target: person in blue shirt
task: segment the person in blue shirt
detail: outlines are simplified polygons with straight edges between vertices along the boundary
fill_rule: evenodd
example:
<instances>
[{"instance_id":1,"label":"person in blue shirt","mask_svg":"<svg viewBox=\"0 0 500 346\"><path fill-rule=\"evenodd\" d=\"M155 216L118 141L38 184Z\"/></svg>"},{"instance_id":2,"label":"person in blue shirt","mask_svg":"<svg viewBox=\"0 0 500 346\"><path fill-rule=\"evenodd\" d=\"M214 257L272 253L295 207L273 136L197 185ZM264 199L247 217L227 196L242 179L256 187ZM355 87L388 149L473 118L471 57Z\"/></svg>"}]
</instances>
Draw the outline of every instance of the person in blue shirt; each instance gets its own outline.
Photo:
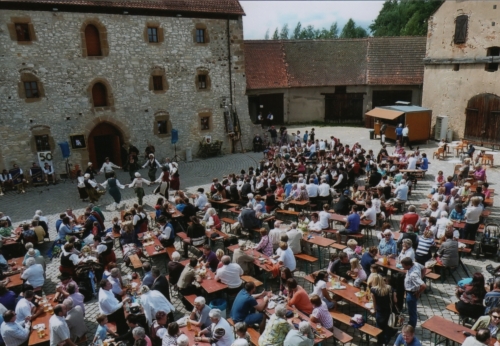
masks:
<instances>
[{"instance_id":1,"label":"person in blue shirt","mask_svg":"<svg viewBox=\"0 0 500 346\"><path fill-rule=\"evenodd\" d=\"M244 322L248 325L260 324L260 333L264 331L266 320L262 311L266 308L270 294L265 291L259 294L254 294L256 289L254 282L247 282L236 297L231 310L231 316L234 322ZM264 297L259 304L256 299Z\"/></svg>"},{"instance_id":2,"label":"person in blue shirt","mask_svg":"<svg viewBox=\"0 0 500 346\"><path fill-rule=\"evenodd\" d=\"M379 253L381 256L385 256L396 257L397 253L397 245L395 240L393 239L391 230L390 229L386 229L383 233L383 237L380 242L378 248Z\"/></svg>"},{"instance_id":3,"label":"person in blue shirt","mask_svg":"<svg viewBox=\"0 0 500 346\"><path fill-rule=\"evenodd\" d=\"M418 169L424 170L428 170L428 164L429 164L426 153L422 153L421 157L422 156L420 165Z\"/></svg>"},{"instance_id":4,"label":"person in blue shirt","mask_svg":"<svg viewBox=\"0 0 500 346\"><path fill-rule=\"evenodd\" d=\"M396 134L396 140L399 141L400 144L403 144L402 139L403 141L403 125L401 122L395 130Z\"/></svg>"},{"instance_id":5,"label":"person in blue shirt","mask_svg":"<svg viewBox=\"0 0 500 346\"><path fill-rule=\"evenodd\" d=\"M414 332L414 328L410 325L404 325L401 332L396 339L394 346L421 346L421 342L415 337Z\"/></svg>"},{"instance_id":6,"label":"person in blue shirt","mask_svg":"<svg viewBox=\"0 0 500 346\"><path fill-rule=\"evenodd\" d=\"M357 212L357 207L358 206L354 205L351 207L351 211L348 217L347 216L346 224L344 229L338 231L336 236L337 238L337 242L341 244L342 235L352 234L359 233L360 217L360 216Z\"/></svg>"},{"instance_id":7,"label":"person in blue shirt","mask_svg":"<svg viewBox=\"0 0 500 346\"><path fill-rule=\"evenodd\" d=\"M104 341L106 338L108 333L116 337L119 335L115 333L111 331L110 331L106 324L108 322L108 318L105 314L101 314L99 315L98 315L96 320L99 325L98 325L95 336L93 340L93 344L94 343L98 340Z\"/></svg>"},{"instance_id":8,"label":"person in blue shirt","mask_svg":"<svg viewBox=\"0 0 500 346\"><path fill-rule=\"evenodd\" d=\"M284 189L286 197L288 198L291 192L293 186L289 179L287 178L285 186L284 184Z\"/></svg>"},{"instance_id":9,"label":"person in blue shirt","mask_svg":"<svg viewBox=\"0 0 500 346\"><path fill-rule=\"evenodd\" d=\"M143 270L145 274L143 278L142 284L151 288L154 282L154 279L151 270L151 264L148 262L144 262L143 265Z\"/></svg>"},{"instance_id":10,"label":"person in blue shirt","mask_svg":"<svg viewBox=\"0 0 500 346\"><path fill-rule=\"evenodd\" d=\"M371 246L362 256L360 263L362 267L368 276L371 271L371 266L372 264L376 263L376 257L378 253L378 248L375 246Z\"/></svg>"}]
</instances>

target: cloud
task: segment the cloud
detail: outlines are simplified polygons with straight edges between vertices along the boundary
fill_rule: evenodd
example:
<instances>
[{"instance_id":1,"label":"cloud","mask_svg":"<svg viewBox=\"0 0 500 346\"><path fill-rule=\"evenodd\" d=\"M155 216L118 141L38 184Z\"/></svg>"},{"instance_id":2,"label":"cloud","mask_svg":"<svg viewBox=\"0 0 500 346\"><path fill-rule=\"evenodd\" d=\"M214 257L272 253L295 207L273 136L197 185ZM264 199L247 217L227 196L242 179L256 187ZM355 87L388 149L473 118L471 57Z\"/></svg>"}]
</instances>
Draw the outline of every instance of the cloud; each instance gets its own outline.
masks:
<instances>
[{"instance_id":1,"label":"cloud","mask_svg":"<svg viewBox=\"0 0 500 346\"><path fill-rule=\"evenodd\" d=\"M377 16L385 1L257 1L239 0L246 14L243 18L244 30L244 35L245 39L263 39L268 28L271 36L276 27L280 28L287 23L292 31L299 20L304 28L304 26L312 25L316 28L329 28L332 23L336 21L340 31L350 17L358 24L367 29L370 24Z\"/></svg>"}]
</instances>

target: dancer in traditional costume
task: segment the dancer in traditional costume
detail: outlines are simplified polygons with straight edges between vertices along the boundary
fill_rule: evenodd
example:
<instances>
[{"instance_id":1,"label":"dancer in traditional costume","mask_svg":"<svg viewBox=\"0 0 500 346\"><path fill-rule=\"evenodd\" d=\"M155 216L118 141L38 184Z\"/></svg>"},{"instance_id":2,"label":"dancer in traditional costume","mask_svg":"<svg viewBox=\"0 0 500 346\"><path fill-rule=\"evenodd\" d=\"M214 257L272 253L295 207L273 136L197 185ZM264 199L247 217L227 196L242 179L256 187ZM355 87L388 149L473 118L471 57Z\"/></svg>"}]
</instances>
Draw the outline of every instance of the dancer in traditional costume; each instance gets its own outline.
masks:
<instances>
[{"instance_id":1,"label":"dancer in traditional costume","mask_svg":"<svg viewBox=\"0 0 500 346\"><path fill-rule=\"evenodd\" d=\"M17 188L19 193L25 193L25 181L23 171L21 168L19 168L17 164L14 164L12 169L9 172L12 177L13 185Z\"/></svg>"},{"instance_id":2,"label":"dancer in traditional costume","mask_svg":"<svg viewBox=\"0 0 500 346\"><path fill-rule=\"evenodd\" d=\"M131 154L130 154L128 158L128 170L130 177L130 179L132 182L135 177L135 173L140 169L140 165L138 164L138 160L137 155Z\"/></svg>"},{"instance_id":3,"label":"dancer in traditional costume","mask_svg":"<svg viewBox=\"0 0 500 346\"><path fill-rule=\"evenodd\" d=\"M90 179L93 180L95 179L95 175L97 175L97 170L96 172L93 166L92 162L88 162L88 166L85 172L85 174L89 174L90 175Z\"/></svg>"},{"instance_id":4,"label":"dancer in traditional costume","mask_svg":"<svg viewBox=\"0 0 500 346\"><path fill-rule=\"evenodd\" d=\"M143 187L143 183L144 184L150 185L152 183L150 181L143 178L142 178L140 173L136 172L135 174L135 178L131 184L127 184L129 188L134 188L135 186L135 192L138 198L138 204L142 206L143 204L143 198L145 195Z\"/></svg>"},{"instance_id":5,"label":"dancer in traditional costume","mask_svg":"<svg viewBox=\"0 0 500 346\"><path fill-rule=\"evenodd\" d=\"M155 194L159 193L160 194L168 199L169 194L170 182L170 177L169 170L168 166L163 166L162 168L162 172L160 176L155 182L156 183L160 183L160 185L156 188L154 192Z\"/></svg>"},{"instance_id":6,"label":"dancer in traditional costume","mask_svg":"<svg viewBox=\"0 0 500 346\"><path fill-rule=\"evenodd\" d=\"M100 171L100 173L104 173L105 175L105 179L108 179L112 177L114 173L113 167L114 168L121 169L121 167L114 164L115 163L110 162L109 157L106 157L102 167Z\"/></svg>"},{"instance_id":7,"label":"dancer in traditional costume","mask_svg":"<svg viewBox=\"0 0 500 346\"><path fill-rule=\"evenodd\" d=\"M108 178L105 182L100 185L104 187L106 187L107 186L109 194L113 197L114 201L112 208L115 209L120 207L121 198L122 198L119 188L123 189L126 187L125 186L121 184L117 178L114 176L116 176L115 172L112 172L110 178Z\"/></svg>"},{"instance_id":8,"label":"dancer in traditional costume","mask_svg":"<svg viewBox=\"0 0 500 346\"><path fill-rule=\"evenodd\" d=\"M77 174L77 186L79 194L79 196L82 201L86 201L89 197L85 186L84 179L85 179L84 176L83 172L80 170L78 170L76 176Z\"/></svg>"},{"instance_id":9,"label":"dancer in traditional costume","mask_svg":"<svg viewBox=\"0 0 500 346\"><path fill-rule=\"evenodd\" d=\"M84 184L91 203L94 203L98 201L103 193L99 192L97 189L98 184L93 180L91 179L91 175L87 172L84 176Z\"/></svg>"},{"instance_id":10,"label":"dancer in traditional costume","mask_svg":"<svg viewBox=\"0 0 500 346\"><path fill-rule=\"evenodd\" d=\"M56 184L56 179L54 169L50 164L46 162L44 165L43 170L45 175L45 179L48 185L50 179L55 186Z\"/></svg>"},{"instance_id":11,"label":"dancer in traditional costume","mask_svg":"<svg viewBox=\"0 0 500 346\"><path fill-rule=\"evenodd\" d=\"M146 162L142 167L143 168L149 167L147 168L149 168L148 175L148 176L151 181L155 181L156 179L156 173L158 168L161 167L161 164L156 160L154 155L153 154L149 154L149 158Z\"/></svg>"}]
</instances>

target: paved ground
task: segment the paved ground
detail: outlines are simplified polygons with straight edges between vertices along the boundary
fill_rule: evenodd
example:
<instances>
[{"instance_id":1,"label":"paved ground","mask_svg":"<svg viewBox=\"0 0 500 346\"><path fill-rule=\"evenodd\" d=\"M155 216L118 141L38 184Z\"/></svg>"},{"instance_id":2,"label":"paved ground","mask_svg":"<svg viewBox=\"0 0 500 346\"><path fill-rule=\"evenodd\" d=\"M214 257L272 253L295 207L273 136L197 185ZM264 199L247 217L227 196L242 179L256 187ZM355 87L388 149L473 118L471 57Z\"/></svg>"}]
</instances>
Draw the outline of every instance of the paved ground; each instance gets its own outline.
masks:
<instances>
[{"instance_id":1,"label":"paved ground","mask_svg":"<svg viewBox=\"0 0 500 346\"><path fill-rule=\"evenodd\" d=\"M76 184L68 181L55 186L31 188L23 195L11 192L0 198L0 210L11 216L15 224L30 220L36 209L41 209L50 221L51 239L55 238L54 224L58 217L59 212L63 211L68 207L72 207L78 216L86 205L78 199ZM199 186L208 187L213 177L218 177L256 165L262 154L244 153L196 161L189 163L180 162L181 188L193 191ZM455 283L450 277L445 283L433 282L433 292L423 296L419 304L419 324L434 315L439 315L458 322L458 316L444 309L446 305L457 300L454 295ZM410 200L417 206L425 201L436 172L441 169L447 174L452 171L456 158L450 156L444 161L432 160L432 153L436 145L435 141L420 146L431 160L431 167L424 182L419 182ZM331 134L340 137L345 143L352 144L357 140L366 148L371 148L377 153L380 147L379 141L369 139L368 130L363 128L337 127L316 128L316 138L329 138ZM482 272L488 279L489 275L484 269L487 264L493 263L492 259L470 257L465 257L464 262L469 273ZM47 293L53 293L57 282L59 259L48 263L47 279L44 289ZM89 329L89 338L96 330L95 317L98 312L97 302L94 300L87 305L86 322ZM108 194L99 203L105 214L108 226L110 220L119 213L106 208L113 202ZM496 188L496 182L500 176L498 168L488 169L488 179L492 188ZM137 202L132 189L127 189L122 192L125 203L129 205ZM417 336L426 344L430 344L430 334L417 326ZM153 263L161 268L162 272L166 272L166 258L153 259ZM151 194L145 197L145 203L151 211L157 197ZM185 312L179 300L175 296L172 300L178 311L177 316ZM487 223L496 223L499 215L495 206ZM342 311L351 315L360 311L348 306L341 306ZM128 173L119 172L118 177L122 183L128 182ZM468 276L461 267L454 277L458 279ZM299 277L299 282L309 291L312 287ZM289 134L299 128L303 134L305 128L294 127L289 129ZM399 215L393 218L394 227L398 224ZM48 249L49 243L41 247L42 253ZM146 192L150 194L154 187L148 187ZM121 264L123 272L131 271ZM121 252L117 249L117 257L121 258ZM356 336L354 345L361 341ZM369 239L369 244L375 243L375 239ZM298 277L304 276L304 272L299 272ZM143 175L147 177L147 172L143 170ZM321 265L322 269L326 266L326 262ZM99 176L98 180L102 181L103 177ZM179 249L181 244L175 244ZM276 283L272 288L277 289ZM314 269L319 269L317 264Z\"/></svg>"}]
</instances>

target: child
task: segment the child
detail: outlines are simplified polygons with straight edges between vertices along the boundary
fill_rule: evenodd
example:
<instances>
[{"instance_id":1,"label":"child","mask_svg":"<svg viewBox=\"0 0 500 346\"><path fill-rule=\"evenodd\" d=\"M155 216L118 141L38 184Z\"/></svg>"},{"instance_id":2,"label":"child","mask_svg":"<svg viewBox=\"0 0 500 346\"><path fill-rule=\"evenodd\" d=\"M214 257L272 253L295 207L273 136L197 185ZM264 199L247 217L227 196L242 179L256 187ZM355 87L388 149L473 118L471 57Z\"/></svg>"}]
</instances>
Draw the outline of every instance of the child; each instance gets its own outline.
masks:
<instances>
[{"instance_id":1,"label":"child","mask_svg":"<svg viewBox=\"0 0 500 346\"><path fill-rule=\"evenodd\" d=\"M378 264L375 263L370 266L370 274L367 280L367 284L371 289L373 282L374 278L381 272L379 272L380 266L379 268Z\"/></svg>"},{"instance_id":2,"label":"child","mask_svg":"<svg viewBox=\"0 0 500 346\"><path fill-rule=\"evenodd\" d=\"M330 257L330 260L328 266L327 272L330 273L331 273L331 268L333 264L338 258L338 254L336 253L332 253Z\"/></svg>"},{"instance_id":3,"label":"child","mask_svg":"<svg viewBox=\"0 0 500 346\"><path fill-rule=\"evenodd\" d=\"M367 276L365 272L361 266L358 259L354 257L350 261L351 266L351 270L346 273L351 276L354 280L354 287L360 287L362 282L366 280Z\"/></svg>"},{"instance_id":4,"label":"child","mask_svg":"<svg viewBox=\"0 0 500 346\"><path fill-rule=\"evenodd\" d=\"M237 339L243 339L247 340L248 344L250 344L250 336L247 331L247 326L245 322L237 322L234 327Z\"/></svg>"},{"instance_id":5,"label":"child","mask_svg":"<svg viewBox=\"0 0 500 346\"><path fill-rule=\"evenodd\" d=\"M96 320L99 325L98 325L95 336L93 342L94 343L98 340L104 341L105 340L108 333L114 336L114 337L118 337L118 334L115 333L109 330L106 324L108 321L107 315L101 314L97 316Z\"/></svg>"},{"instance_id":6,"label":"child","mask_svg":"<svg viewBox=\"0 0 500 346\"><path fill-rule=\"evenodd\" d=\"M99 234L99 225L97 221L96 221L94 222L93 223L92 234L95 236Z\"/></svg>"}]
</instances>

